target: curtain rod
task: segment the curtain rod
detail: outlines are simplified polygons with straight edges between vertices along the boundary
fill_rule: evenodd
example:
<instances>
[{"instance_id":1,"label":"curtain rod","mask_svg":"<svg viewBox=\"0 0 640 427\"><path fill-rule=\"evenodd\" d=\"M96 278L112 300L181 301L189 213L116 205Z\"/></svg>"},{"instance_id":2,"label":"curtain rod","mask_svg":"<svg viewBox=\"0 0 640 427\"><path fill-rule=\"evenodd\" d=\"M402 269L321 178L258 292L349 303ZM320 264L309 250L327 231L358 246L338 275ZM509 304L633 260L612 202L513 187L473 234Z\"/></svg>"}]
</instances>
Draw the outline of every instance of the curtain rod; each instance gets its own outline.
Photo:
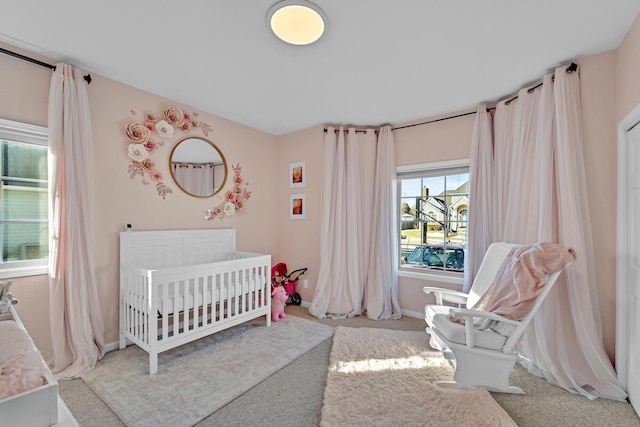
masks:
<instances>
[{"instance_id":1,"label":"curtain rod","mask_svg":"<svg viewBox=\"0 0 640 427\"><path fill-rule=\"evenodd\" d=\"M570 74L574 72L577 71L577 64L576 64L572 62L567 68L566 71L569 75ZM542 82L532 87L527 90L528 93L531 93L536 89L542 86L543 84ZM518 98L518 96L517 95L512 98L504 102L507 105L512 101ZM552 81L554 81L556 76L552 76Z\"/></svg>"},{"instance_id":2,"label":"curtain rod","mask_svg":"<svg viewBox=\"0 0 640 427\"><path fill-rule=\"evenodd\" d=\"M56 66L26 56L0 47L0 53L2 53L22 60L44 67L52 70L56 70ZM83 80L87 81L87 84L91 84L92 79L89 73L83 76Z\"/></svg>"},{"instance_id":3,"label":"curtain rod","mask_svg":"<svg viewBox=\"0 0 640 427\"><path fill-rule=\"evenodd\" d=\"M471 115L477 113L477 111L471 111L471 112L459 114L451 116L441 118L419 123L403 126L393 128L390 130L397 130L428 124ZM569 75L577 70L577 64L572 62L567 68L566 71ZM528 89L527 93L532 93L534 90L543 85L542 81L541 83ZM518 98L517 95L512 98L508 99L505 103L507 105L512 101ZM495 107L489 108L486 111L495 110ZM356 133L361 132L367 132L365 131L356 130ZM324 130L325 134L327 131L327 127Z\"/></svg>"}]
</instances>

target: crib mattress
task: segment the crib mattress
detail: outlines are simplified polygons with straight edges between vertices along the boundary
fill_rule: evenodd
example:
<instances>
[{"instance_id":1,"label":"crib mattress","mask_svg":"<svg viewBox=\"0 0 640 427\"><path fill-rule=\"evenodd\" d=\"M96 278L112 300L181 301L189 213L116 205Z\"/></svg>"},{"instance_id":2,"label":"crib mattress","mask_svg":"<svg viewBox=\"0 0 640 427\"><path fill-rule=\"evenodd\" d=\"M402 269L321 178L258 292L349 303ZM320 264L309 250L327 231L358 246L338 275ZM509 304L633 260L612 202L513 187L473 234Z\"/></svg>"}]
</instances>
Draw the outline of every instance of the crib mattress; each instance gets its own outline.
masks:
<instances>
[{"instance_id":1,"label":"crib mattress","mask_svg":"<svg viewBox=\"0 0 640 427\"><path fill-rule=\"evenodd\" d=\"M169 315L173 313L176 306L178 311L191 310L195 308L194 302L195 298L194 292L188 292L185 302L184 287L180 286L177 299L174 290L174 284L168 284L167 296L163 297L162 292L158 292L155 296L155 305L160 315ZM200 286L197 293L198 296L197 301L200 308L203 304L203 298L206 305L213 304L231 299L236 297L236 291L238 295L247 295L255 291L255 285L233 285L218 287L214 287L214 290L210 289L205 293Z\"/></svg>"}]
</instances>

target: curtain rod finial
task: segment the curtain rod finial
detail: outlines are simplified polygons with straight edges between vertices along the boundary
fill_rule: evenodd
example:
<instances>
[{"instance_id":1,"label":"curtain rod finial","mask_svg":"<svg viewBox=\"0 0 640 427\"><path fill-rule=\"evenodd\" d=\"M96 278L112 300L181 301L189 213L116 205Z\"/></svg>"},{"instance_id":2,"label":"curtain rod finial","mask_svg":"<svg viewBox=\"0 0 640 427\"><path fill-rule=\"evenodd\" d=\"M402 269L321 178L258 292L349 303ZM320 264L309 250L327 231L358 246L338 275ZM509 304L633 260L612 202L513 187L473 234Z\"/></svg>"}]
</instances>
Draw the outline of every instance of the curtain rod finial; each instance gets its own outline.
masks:
<instances>
[{"instance_id":1,"label":"curtain rod finial","mask_svg":"<svg viewBox=\"0 0 640 427\"><path fill-rule=\"evenodd\" d=\"M91 76L89 75L91 74L88 74L84 76L83 77L86 82L87 80L87 84L90 84L92 80Z\"/></svg>"}]
</instances>

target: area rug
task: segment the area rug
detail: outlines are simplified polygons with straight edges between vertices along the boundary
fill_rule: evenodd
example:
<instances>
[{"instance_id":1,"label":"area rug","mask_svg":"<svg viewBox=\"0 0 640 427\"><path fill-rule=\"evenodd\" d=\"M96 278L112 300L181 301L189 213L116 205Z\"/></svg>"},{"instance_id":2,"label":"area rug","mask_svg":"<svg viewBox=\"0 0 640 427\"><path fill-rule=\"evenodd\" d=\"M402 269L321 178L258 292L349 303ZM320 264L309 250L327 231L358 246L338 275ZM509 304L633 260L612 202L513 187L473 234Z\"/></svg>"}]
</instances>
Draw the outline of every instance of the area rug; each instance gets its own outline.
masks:
<instances>
[{"instance_id":1,"label":"area rug","mask_svg":"<svg viewBox=\"0 0 640 427\"><path fill-rule=\"evenodd\" d=\"M512 427L517 425L487 391L441 388L435 385L436 380L452 380L452 370L440 353L433 350L428 346L428 336L425 332L407 331L398 331L370 328L350 328L338 326L334 334L320 425L324 427L335 426L428 426L441 427L454 426L459 427L470 426Z\"/></svg>"},{"instance_id":2,"label":"area rug","mask_svg":"<svg viewBox=\"0 0 640 427\"><path fill-rule=\"evenodd\" d=\"M256 319L160 354L158 361L158 374L148 375L148 354L135 345L109 353L96 364L96 369L81 378L118 416L128 426L190 426L198 422L279 370L331 336L335 328L294 316L289 316L266 327L264 318Z\"/></svg>"}]
</instances>

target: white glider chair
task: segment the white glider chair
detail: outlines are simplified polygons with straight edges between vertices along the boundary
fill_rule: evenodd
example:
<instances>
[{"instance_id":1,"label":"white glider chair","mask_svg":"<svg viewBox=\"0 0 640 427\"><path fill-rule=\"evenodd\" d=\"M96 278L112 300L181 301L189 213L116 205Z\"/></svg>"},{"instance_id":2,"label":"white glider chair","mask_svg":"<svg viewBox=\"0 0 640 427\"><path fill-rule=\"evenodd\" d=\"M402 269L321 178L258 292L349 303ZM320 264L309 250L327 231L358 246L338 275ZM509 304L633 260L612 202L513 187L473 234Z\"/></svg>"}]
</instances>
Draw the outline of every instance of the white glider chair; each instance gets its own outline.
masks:
<instances>
[{"instance_id":1,"label":"white glider chair","mask_svg":"<svg viewBox=\"0 0 640 427\"><path fill-rule=\"evenodd\" d=\"M454 306L460 308L469 308L473 307L489 288L493 281L497 272L508 254L515 244L501 242L497 242L490 245L486 253L470 290L468 294L462 292L444 288L432 287L424 287L423 290L426 294L435 294L435 304L427 304L425 307L425 320L427 324L426 332L431 335L430 343L431 347L438 350L443 350L442 346L431 331L433 323L433 319L436 314L449 314L449 310Z\"/></svg>"},{"instance_id":2,"label":"white glider chair","mask_svg":"<svg viewBox=\"0 0 640 427\"><path fill-rule=\"evenodd\" d=\"M449 387L480 388L498 392L525 394L521 388L509 385L509 375L518 358L515 348L532 318L562 271L547 275L546 283L529 312L522 319L512 320L497 314L472 308L493 282L497 272L510 251L516 245L501 242L492 244L487 251L469 294L466 298L466 308L454 308L442 305L426 305L425 310L425 319L428 324L427 330L431 335L431 340L454 368L454 382L437 382L439 386ZM424 288L425 293L436 293L436 298L463 305L466 294L433 288ZM482 320L493 321L491 328L481 328L477 326ZM449 313L456 318L464 318L464 324L449 320Z\"/></svg>"}]
</instances>

